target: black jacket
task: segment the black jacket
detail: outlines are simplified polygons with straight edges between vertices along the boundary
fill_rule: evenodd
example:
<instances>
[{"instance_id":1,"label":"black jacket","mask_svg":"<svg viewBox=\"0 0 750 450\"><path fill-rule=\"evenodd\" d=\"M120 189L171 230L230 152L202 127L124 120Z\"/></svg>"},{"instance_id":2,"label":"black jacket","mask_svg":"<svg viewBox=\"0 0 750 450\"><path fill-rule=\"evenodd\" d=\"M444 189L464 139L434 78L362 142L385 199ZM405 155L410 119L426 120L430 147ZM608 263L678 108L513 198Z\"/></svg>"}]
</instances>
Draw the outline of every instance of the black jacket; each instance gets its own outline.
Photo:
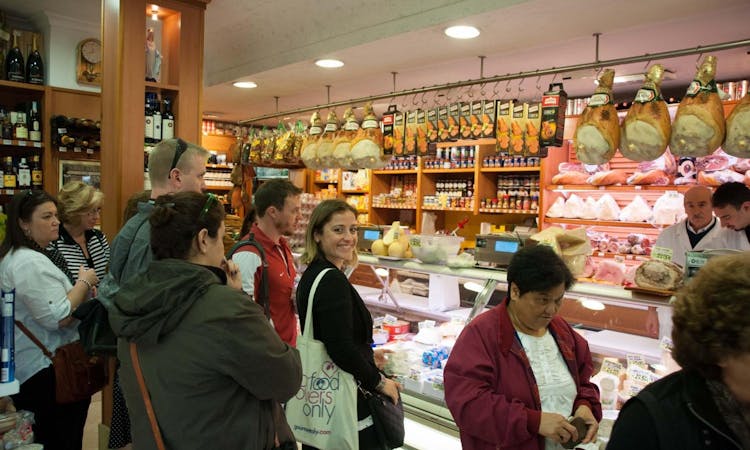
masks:
<instances>
[{"instance_id":1,"label":"black jacket","mask_svg":"<svg viewBox=\"0 0 750 450\"><path fill-rule=\"evenodd\" d=\"M727 426L717 408L703 377L692 371L681 370L651 384L624 405L614 426L607 449L614 450L636 449L641 450L685 450L712 449L723 450L742 449L739 441Z\"/></svg>"}]
</instances>

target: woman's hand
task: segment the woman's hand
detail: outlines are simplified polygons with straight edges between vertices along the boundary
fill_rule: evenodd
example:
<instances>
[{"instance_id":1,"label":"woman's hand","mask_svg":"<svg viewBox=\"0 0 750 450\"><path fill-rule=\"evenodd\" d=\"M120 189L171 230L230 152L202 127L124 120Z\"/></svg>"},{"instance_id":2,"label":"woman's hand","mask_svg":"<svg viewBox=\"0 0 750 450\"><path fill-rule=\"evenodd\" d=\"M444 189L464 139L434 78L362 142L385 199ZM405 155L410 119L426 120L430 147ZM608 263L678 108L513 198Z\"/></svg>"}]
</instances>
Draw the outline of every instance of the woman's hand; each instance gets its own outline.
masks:
<instances>
[{"instance_id":1,"label":"woman's hand","mask_svg":"<svg viewBox=\"0 0 750 450\"><path fill-rule=\"evenodd\" d=\"M387 354L394 352L389 349L382 348L378 348L374 350L374 359L376 366L382 371L388 360Z\"/></svg>"},{"instance_id":2,"label":"woman's hand","mask_svg":"<svg viewBox=\"0 0 750 450\"><path fill-rule=\"evenodd\" d=\"M401 389L400 383L388 378L384 378L385 383L380 392L386 395L392 400L394 404L398 404L399 392Z\"/></svg>"},{"instance_id":3,"label":"woman's hand","mask_svg":"<svg viewBox=\"0 0 750 450\"><path fill-rule=\"evenodd\" d=\"M577 441L578 437L576 428L568 422L567 418L559 414L542 412L539 429L539 434L558 443L562 443L567 442L572 439Z\"/></svg>"},{"instance_id":4,"label":"woman's hand","mask_svg":"<svg viewBox=\"0 0 750 450\"><path fill-rule=\"evenodd\" d=\"M91 289L95 288L99 284L99 279L94 269L87 268L81 264L79 267L78 275L77 279L83 280L89 287Z\"/></svg>"},{"instance_id":5,"label":"woman's hand","mask_svg":"<svg viewBox=\"0 0 750 450\"><path fill-rule=\"evenodd\" d=\"M222 262L221 267L225 272L227 276L227 285L236 289L242 290L242 285L241 274L239 270L238 265L233 261L224 259Z\"/></svg>"},{"instance_id":6,"label":"woman's hand","mask_svg":"<svg viewBox=\"0 0 750 450\"><path fill-rule=\"evenodd\" d=\"M581 443L584 444L591 442L595 440L597 435L599 425L594 416L590 408L586 405L580 405L575 412L574 417L578 417L582 418L585 422L588 428L586 435Z\"/></svg>"}]
</instances>

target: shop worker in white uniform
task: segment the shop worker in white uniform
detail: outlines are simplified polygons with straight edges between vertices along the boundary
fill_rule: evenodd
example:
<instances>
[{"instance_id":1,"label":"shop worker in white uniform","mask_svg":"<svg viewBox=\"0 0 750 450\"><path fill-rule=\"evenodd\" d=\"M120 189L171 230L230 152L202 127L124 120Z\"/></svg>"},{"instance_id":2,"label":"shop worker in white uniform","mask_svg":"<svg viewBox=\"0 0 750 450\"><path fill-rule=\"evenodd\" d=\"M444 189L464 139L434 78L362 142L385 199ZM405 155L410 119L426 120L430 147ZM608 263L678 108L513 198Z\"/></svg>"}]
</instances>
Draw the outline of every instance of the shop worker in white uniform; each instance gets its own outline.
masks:
<instances>
[{"instance_id":1,"label":"shop worker in white uniform","mask_svg":"<svg viewBox=\"0 0 750 450\"><path fill-rule=\"evenodd\" d=\"M686 251L696 251L728 248L742 250L750 250L748 245L738 238L739 233L721 227L717 219L712 213L712 191L706 186L694 186L684 194L684 206L687 218L663 230L656 241L655 246L668 248L672 250L672 261L684 267L686 259Z\"/></svg>"}]
</instances>

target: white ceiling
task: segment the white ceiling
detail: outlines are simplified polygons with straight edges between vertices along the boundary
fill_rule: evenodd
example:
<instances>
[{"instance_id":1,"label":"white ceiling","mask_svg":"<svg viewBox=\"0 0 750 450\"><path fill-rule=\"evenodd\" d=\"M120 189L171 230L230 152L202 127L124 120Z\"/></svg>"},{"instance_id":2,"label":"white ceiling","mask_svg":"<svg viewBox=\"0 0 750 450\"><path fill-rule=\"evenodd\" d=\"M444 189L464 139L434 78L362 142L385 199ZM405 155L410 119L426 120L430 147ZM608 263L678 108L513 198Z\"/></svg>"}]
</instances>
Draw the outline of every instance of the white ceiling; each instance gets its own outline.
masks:
<instances>
[{"instance_id":1,"label":"white ceiling","mask_svg":"<svg viewBox=\"0 0 750 450\"><path fill-rule=\"evenodd\" d=\"M274 95L279 97L279 111L326 103L329 84L331 102L393 91L392 72L397 72L396 90L401 90L479 78L480 70L479 54L486 56L483 75L488 76L594 62L595 54L594 32L601 32L599 59L604 60L693 47L750 38L750 2L746 0L724 0L715 3L702 0L462 0L286 0L213 0L206 10L203 111L220 113L219 121L236 121L276 112ZM93 22L99 21L101 0L0 0L0 8L14 15L30 17L45 10ZM718 52L718 80L750 79L750 47ZM525 79L519 88L519 81L484 87L485 96L509 98L532 99L547 87L553 76ZM677 79L665 82L663 88L681 94L692 78L698 55L659 61L676 72ZM475 25L483 32L479 38L467 41L450 40L441 33L446 26L460 23ZM593 75L592 70L564 83L570 96L589 96L593 88ZM318 69L312 61L322 57L336 57L347 63L341 70ZM615 87L618 100L630 100L638 84ZM398 104L431 103L437 92L417 98L395 99ZM618 75L643 72L644 62L616 68ZM235 80L253 80L260 87L244 91L230 86ZM462 93L440 92L453 102ZM294 116L308 118L309 112ZM477 86L472 95L481 95Z\"/></svg>"}]
</instances>

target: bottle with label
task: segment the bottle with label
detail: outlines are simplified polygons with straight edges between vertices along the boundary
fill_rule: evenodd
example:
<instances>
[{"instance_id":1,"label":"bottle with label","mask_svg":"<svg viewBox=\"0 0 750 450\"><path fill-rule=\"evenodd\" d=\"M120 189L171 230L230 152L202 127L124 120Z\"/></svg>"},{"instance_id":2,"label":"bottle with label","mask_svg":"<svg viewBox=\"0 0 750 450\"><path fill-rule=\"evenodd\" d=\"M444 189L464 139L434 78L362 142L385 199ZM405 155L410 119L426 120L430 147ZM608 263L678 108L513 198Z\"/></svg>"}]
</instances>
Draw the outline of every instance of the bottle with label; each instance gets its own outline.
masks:
<instances>
[{"instance_id":1,"label":"bottle with label","mask_svg":"<svg viewBox=\"0 0 750 450\"><path fill-rule=\"evenodd\" d=\"M38 142L41 141L41 123L36 101L32 101L31 111L29 115L29 120L28 124L29 132L29 140Z\"/></svg>"},{"instance_id":2,"label":"bottle with label","mask_svg":"<svg viewBox=\"0 0 750 450\"><path fill-rule=\"evenodd\" d=\"M26 113L17 113L17 118L15 123L14 134L14 139L21 140L25 140L29 139L28 129L26 123Z\"/></svg>"},{"instance_id":3,"label":"bottle with label","mask_svg":"<svg viewBox=\"0 0 750 450\"><path fill-rule=\"evenodd\" d=\"M58 135L58 136L56 144L60 147L64 147L66 148L70 146L75 142L75 138L71 137L66 134Z\"/></svg>"},{"instance_id":4,"label":"bottle with label","mask_svg":"<svg viewBox=\"0 0 750 450\"><path fill-rule=\"evenodd\" d=\"M0 188L3 188L4 186L4 171L5 169L4 164L0 164Z\"/></svg>"},{"instance_id":5,"label":"bottle with label","mask_svg":"<svg viewBox=\"0 0 750 450\"><path fill-rule=\"evenodd\" d=\"M32 155L31 176L31 181L33 189L43 189L43 174L40 162L40 158L39 155Z\"/></svg>"},{"instance_id":6,"label":"bottle with label","mask_svg":"<svg viewBox=\"0 0 750 450\"><path fill-rule=\"evenodd\" d=\"M144 139L146 143L153 143L153 134L154 130L153 125L153 114L151 104L151 97L150 93L146 93L146 97L144 117L145 125L145 137Z\"/></svg>"},{"instance_id":7,"label":"bottle with label","mask_svg":"<svg viewBox=\"0 0 750 450\"><path fill-rule=\"evenodd\" d=\"M172 112L172 103L170 99L165 97L163 101L164 107L164 112L162 115L162 128L161 126L162 138L163 140L172 139L174 138L174 134L175 126L174 116Z\"/></svg>"},{"instance_id":8,"label":"bottle with label","mask_svg":"<svg viewBox=\"0 0 750 450\"><path fill-rule=\"evenodd\" d=\"M26 68L26 80L28 83L42 85L44 84L44 66L42 58L37 46L37 37L35 33L32 38L32 50L28 57Z\"/></svg>"},{"instance_id":9,"label":"bottle with label","mask_svg":"<svg viewBox=\"0 0 750 450\"><path fill-rule=\"evenodd\" d=\"M27 189L31 187L31 171L25 157L21 157L18 167L17 180L18 188Z\"/></svg>"},{"instance_id":10,"label":"bottle with label","mask_svg":"<svg viewBox=\"0 0 750 450\"><path fill-rule=\"evenodd\" d=\"M2 124L2 138L5 139L12 139L13 137L13 126L11 123L10 117L10 113L7 113L3 119Z\"/></svg>"},{"instance_id":11,"label":"bottle with label","mask_svg":"<svg viewBox=\"0 0 750 450\"><path fill-rule=\"evenodd\" d=\"M18 44L18 36L13 32L13 47L9 50L5 60L5 73L7 81L25 82L25 69L23 56Z\"/></svg>"},{"instance_id":12,"label":"bottle with label","mask_svg":"<svg viewBox=\"0 0 750 450\"><path fill-rule=\"evenodd\" d=\"M162 140L162 115L160 111L160 103L158 99L155 99L152 103L152 112L153 134L153 139L156 144Z\"/></svg>"},{"instance_id":13,"label":"bottle with label","mask_svg":"<svg viewBox=\"0 0 750 450\"><path fill-rule=\"evenodd\" d=\"M3 182L4 188L17 188L17 179L15 169L13 166L13 160L12 156L5 156L5 162L3 168Z\"/></svg>"}]
</instances>

